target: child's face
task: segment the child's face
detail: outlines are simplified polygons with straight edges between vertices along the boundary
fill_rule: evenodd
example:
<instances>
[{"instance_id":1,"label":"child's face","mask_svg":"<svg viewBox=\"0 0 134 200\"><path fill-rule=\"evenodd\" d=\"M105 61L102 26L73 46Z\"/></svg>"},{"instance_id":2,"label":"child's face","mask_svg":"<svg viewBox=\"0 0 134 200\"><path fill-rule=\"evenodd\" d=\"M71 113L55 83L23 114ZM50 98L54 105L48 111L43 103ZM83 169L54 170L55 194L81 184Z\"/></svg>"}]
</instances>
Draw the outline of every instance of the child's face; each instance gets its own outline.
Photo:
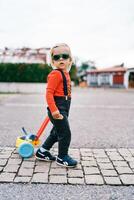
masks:
<instances>
[{"instance_id":1,"label":"child's face","mask_svg":"<svg viewBox=\"0 0 134 200\"><path fill-rule=\"evenodd\" d=\"M64 71L66 71L67 68L71 63L70 53L68 47L64 46L60 46L53 49L52 62L52 63L56 68L61 69Z\"/></svg>"}]
</instances>

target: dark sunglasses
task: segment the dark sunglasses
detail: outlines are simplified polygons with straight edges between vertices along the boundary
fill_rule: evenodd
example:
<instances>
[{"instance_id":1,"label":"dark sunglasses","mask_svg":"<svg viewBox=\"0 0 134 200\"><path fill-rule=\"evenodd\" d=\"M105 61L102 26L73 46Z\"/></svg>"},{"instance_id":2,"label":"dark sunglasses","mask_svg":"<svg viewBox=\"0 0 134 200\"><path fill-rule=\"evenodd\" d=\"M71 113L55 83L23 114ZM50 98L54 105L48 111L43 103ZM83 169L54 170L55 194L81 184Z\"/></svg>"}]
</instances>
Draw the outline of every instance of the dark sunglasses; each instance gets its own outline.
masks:
<instances>
[{"instance_id":1,"label":"dark sunglasses","mask_svg":"<svg viewBox=\"0 0 134 200\"><path fill-rule=\"evenodd\" d=\"M56 55L52 55L52 59L55 61L57 61L61 58L65 60L66 60L71 57L70 56L69 54L58 54Z\"/></svg>"}]
</instances>

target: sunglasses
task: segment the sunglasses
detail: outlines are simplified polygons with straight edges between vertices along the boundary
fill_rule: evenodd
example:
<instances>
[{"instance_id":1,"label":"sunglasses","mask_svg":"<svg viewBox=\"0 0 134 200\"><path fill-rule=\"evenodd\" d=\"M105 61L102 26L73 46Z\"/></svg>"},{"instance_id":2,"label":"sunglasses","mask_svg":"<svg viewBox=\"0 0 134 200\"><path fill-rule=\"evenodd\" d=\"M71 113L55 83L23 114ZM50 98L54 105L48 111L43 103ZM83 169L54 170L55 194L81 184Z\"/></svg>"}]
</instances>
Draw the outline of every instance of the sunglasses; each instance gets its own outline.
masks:
<instances>
[{"instance_id":1,"label":"sunglasses","mask_svg":"<svg viewBox=\"0 0 134 200\"><path fill-rule=\"evenodd\" d=\"M70 57L70 55L68 54L58 54L56 55L52 55L52 59L55 61L57 61L61 58L65 60L69 59Z\"/></svg>"}]
</instances>

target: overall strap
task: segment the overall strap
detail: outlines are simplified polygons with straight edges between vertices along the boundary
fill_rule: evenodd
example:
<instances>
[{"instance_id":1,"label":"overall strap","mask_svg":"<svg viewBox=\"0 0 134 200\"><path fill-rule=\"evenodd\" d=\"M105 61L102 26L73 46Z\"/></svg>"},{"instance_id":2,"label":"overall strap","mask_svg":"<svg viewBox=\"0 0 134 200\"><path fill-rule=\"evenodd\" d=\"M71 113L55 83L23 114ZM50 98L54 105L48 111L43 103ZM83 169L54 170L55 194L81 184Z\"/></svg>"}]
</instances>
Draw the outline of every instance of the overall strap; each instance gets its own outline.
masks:
<instances>
[{"instance_id":1,"label":"overall strap","mask_svg":"<svg viewBox=\"0 0 134 200\"><path fill-rule=\"evenodd\" d=\"M63 79L63 84L64 94L67 100L68 92L67 85L67 81L65 75L62 70L58 69L54 69L60 71L62 75Z\"/></svg>"}]
</instances>

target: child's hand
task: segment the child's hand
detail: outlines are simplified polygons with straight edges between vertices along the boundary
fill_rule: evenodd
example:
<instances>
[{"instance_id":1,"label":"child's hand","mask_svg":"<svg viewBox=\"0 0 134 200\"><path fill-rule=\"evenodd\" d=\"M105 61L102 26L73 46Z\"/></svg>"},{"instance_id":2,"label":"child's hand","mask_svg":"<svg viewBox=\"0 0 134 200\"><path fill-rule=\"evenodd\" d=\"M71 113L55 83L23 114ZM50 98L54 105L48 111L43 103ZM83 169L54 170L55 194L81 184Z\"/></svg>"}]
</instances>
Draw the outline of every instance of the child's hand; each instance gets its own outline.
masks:
<instances>
[{"instance_id":1,"label":"child's hand","mask_svg":"<svg viewBox=\"0 0 134 200\"><path fill-rule=\"evenodd\" d=\"M63 115L59 113L61 112L58 111L56 111L52 113L53 118L56 119L63 119Z\"/></svg>"},{"instance_id":2,"label":"child's hand","mask_svg":"<svg viewBox=\"0 0 134 200\"><path fill-rule=\"evenodd\" d=\"M62 114L58 114L60 115L56 118L54 119L63 119L63 115Z\"/></svg>"}]
</instances>

